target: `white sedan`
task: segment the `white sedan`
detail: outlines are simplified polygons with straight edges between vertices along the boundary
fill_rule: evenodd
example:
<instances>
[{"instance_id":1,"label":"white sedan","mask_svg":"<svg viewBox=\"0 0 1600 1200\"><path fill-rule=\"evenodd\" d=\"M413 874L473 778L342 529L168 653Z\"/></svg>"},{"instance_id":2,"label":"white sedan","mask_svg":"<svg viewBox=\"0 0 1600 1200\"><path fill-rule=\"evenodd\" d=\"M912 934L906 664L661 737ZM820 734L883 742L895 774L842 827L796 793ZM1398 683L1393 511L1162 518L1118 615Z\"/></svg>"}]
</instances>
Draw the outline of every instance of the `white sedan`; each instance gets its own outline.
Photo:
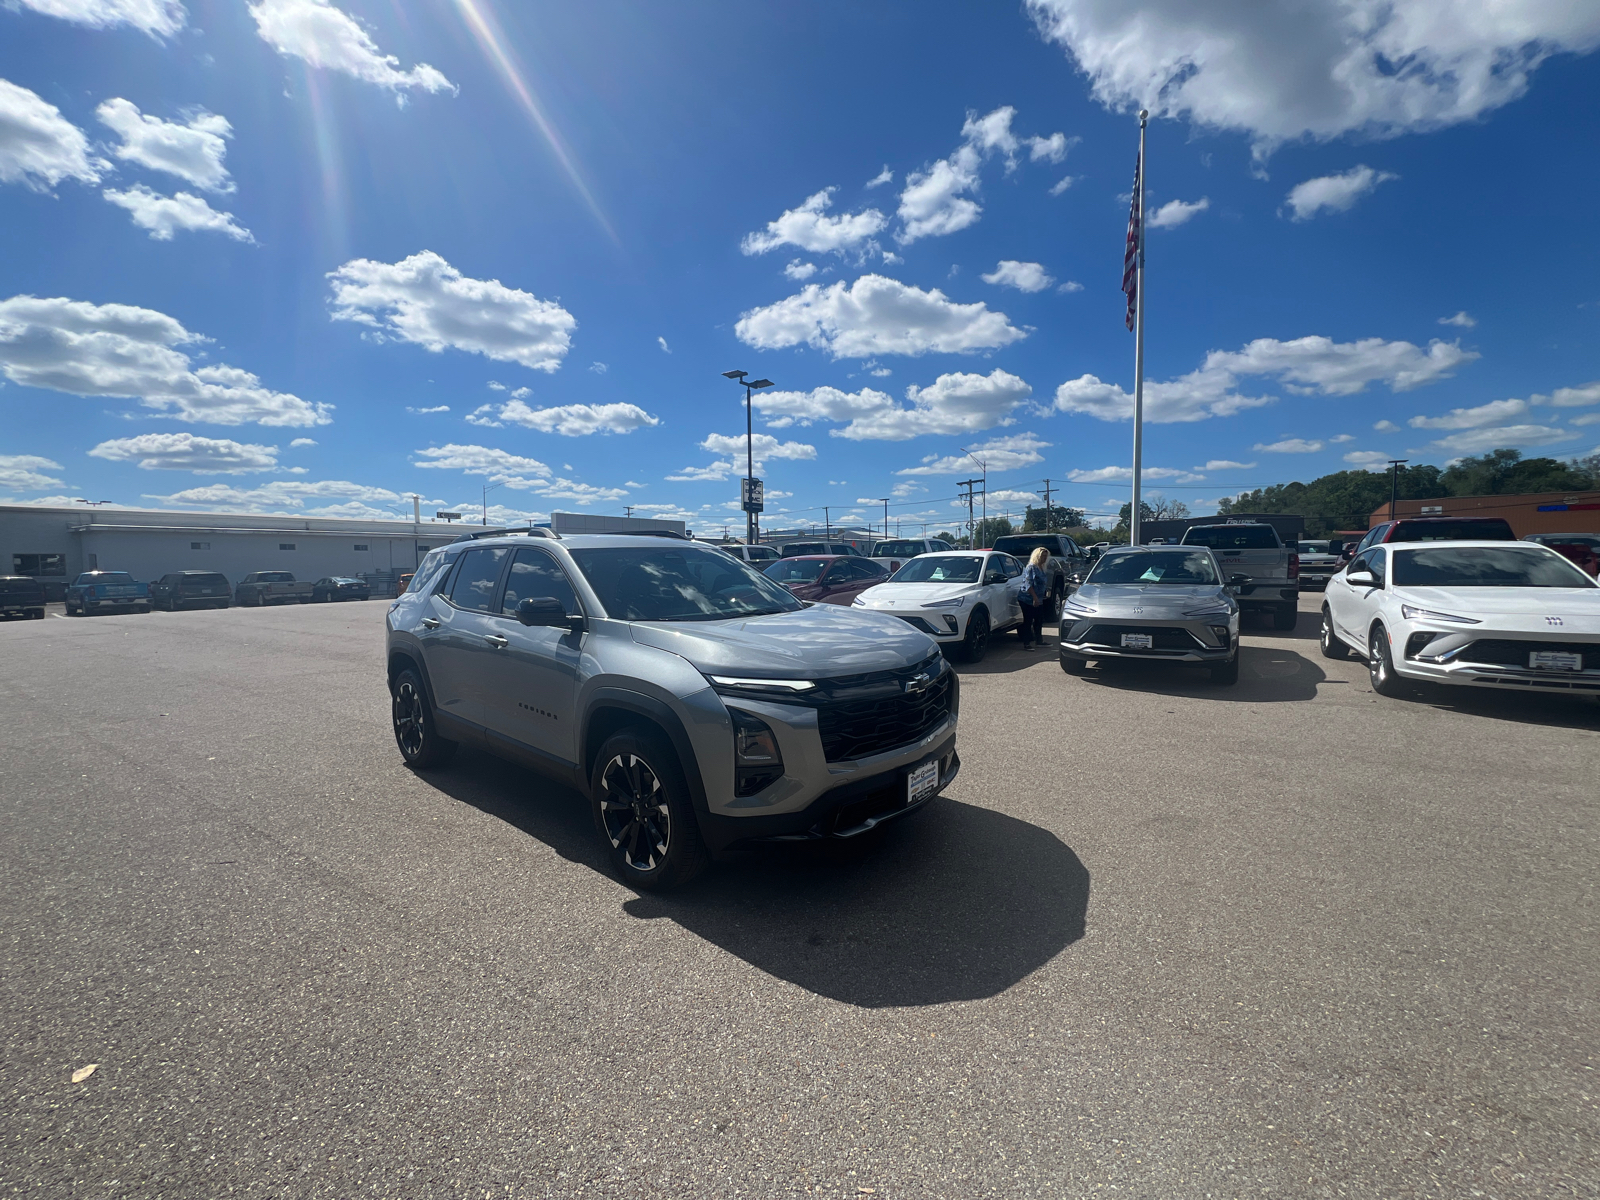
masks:
<instances>
[{"instance_id":1,"label":"white sedan","mask_svg":"<svg viewBox=\"0 0 1600 1200\"><path fill-rule=\"evenodd\" d=\"M1010 555L992 550L927 553L907 561L889 581L870 587L853 601L853 606L897 616L934 637L941 645L959 648L968 661L978 661L984 656L990 636L1020 625L1022 616L1017 594L1017 580L1023 565Z\"/></svg>"},{"instance_id":2,"label":"white sedan","mask_svg":"<svg viewBox=\"0 0 1600 1200\"><path fill-rule=\"evenodd\" d=\"M1600 695L1600 586L1559 553L1527 542L1462 541L1419 544L1395 543L1376 545L1356 556L1327 586L1322 613L1321 648L1324 657L1340 660L1352 652L1367 659L1373 690L1385 696L1404 695L1412 681Z\"/></svg>"}]
</instances>

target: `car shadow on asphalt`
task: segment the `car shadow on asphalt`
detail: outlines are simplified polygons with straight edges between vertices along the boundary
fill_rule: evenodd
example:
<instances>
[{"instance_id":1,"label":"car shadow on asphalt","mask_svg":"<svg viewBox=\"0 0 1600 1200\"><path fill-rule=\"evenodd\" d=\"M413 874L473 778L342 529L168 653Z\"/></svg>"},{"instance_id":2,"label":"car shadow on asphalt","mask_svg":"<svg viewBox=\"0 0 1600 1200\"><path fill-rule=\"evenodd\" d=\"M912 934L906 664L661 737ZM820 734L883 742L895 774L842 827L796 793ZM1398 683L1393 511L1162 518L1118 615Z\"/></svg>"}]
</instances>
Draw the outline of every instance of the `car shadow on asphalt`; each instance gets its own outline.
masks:
<instances>
[{"instance_id":1,"label":"car shadow on asphalt","mask_svg":"<svg viewBox=\"0 0 1600 1200\"><path fill-rule=\"evenodd\" d=\"M1244 645L1240 649L1239 683L1231 685L1212 684L1203 669L1169 663L1126 660L1107 660L1071 681L1124 690L1218 701L1258 703L1311 701L1316 698L1318 686L1327 680L1327 674L1313 661L1287 645L1265 646Z\"/></svg>"},{"instance_id":2,"label":"car shadow on asphalt","mask_svg":"<svg viewBox=\"0 0 1600 1200\"><path fill-rule=\"evenodd\" d=\"M766 847L728 855L683 890L640 895L624 904L624 912L641 920L670 920L757 968L814 993L862 1008L913 1007L992 997L1016 984L1084 936L1090 889L1089 873L1073 851L1049 831L1011 816L942 796L921 812L857 840ZM463 753L449 769L427 774L427 782L536 838L569 860L611 876L583 796L481 753Z\"/></svg>"},{"instance_id":3,"label":"car shadow on asphalt","mask_svg":"<svg viewBox=\"0 0 1600 1200\"><path fill-rule=\"evenodd\" d=\"M1594 696L1515 691L1510 689L1430 684L1418 685L1407 700L1427 705L1440 711L1548 727L1595 730L1600 727L1600 704Z\"/></svg>"}]
</instances>

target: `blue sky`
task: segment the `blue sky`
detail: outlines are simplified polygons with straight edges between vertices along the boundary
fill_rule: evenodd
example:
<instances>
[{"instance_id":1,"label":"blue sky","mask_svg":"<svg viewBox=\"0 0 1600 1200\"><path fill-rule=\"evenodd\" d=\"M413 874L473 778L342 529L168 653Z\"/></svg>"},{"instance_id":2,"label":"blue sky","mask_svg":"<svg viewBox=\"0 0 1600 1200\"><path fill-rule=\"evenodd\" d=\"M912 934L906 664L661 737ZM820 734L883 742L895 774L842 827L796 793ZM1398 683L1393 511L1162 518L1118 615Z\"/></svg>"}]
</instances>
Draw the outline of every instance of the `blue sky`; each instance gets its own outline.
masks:
<instances>
[{"instance_id":1,"label":"blue sky","mask_svg":"<svg viewBox=\"0 0 1600 1200\"><path fill-rule=\"evenodd\" d=\"M555 4L468 0L6 0L0 22L0 499L359 516L477 507L488 483L492 520L565 510L682 516L698 531L739 525L743 393L719 374L734 367L775 380L755 416L771 526L859 516L951 528L956 483L989 462L990 511L1015 511L1049 476L1069 504L1109 513L1127 499L1133 348L1118 287L1140 103L1150 106L1146 486L1204 511L1242 489L1400 457L1438 462L1500 446L1570 457L1600 444L1600 298L1592 199L1600 190L1600 6L1356 0L1274 6L1246 21L1230 0L1046 0L1017 4Z\"/></svg>"}]
</instances>

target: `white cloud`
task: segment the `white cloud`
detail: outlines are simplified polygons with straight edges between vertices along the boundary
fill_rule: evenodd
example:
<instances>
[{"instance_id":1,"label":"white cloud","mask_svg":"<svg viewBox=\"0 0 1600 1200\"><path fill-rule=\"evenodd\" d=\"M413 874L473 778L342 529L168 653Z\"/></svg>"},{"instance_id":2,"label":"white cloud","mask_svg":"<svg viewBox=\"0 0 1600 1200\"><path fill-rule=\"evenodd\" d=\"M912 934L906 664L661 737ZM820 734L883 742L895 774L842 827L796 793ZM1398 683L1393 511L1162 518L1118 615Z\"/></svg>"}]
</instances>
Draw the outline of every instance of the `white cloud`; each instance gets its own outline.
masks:
<instances>
[{"instance_id":1,"label":"white cloud","mask_svg":"<svg viewBox=\"0 0 1600 1200\"><path fill-rule=\"evenodd\" d=\"M659 346L662 351L670 355L672 351L664 336L658 336L657 341Z\"/></svg>"},{"instance_id":2,"label":"white cloud","mask_svg":"<svg viewBox=\"0 0 1600 1200\"><path fill-rule=\"evenodd\" d=\"M549 372L557 370L569 349L576 319L558 304L503 285L497 280L468 279L433 251L423 251L392 265L365 259L352 260L331 273L333 318L361 323L376 331L374 336L398 338L437 353L448 347Z\"/></svg>"},{"instance_id":3,"label":"white cloud","mask_svg":"<svg viewBox=\"0 0 1600 1200\"><path fill-rule=\"evenodd\" d=\"M503 391L507 391L507 385L495 380L489 380L486 385L490 390Z\"/></svg>"},{"instance_id":4,"label":"white cloud","mask_svg":"<svg viewBox=\"0 0 1600 1200\"><path fill-rule=\"evenodd\" d=\"M1029 432L1018 435L995 439L971 446L970 450L986 463L989 472L996 473L1033 464L1044 460L1039 451L1052 445ZM925 457L920 466L898 470L895 474L902 476L952 475L982 470L966 452L958 455Z\"/></svg>"},{"instance_id":5,"label":"white cloud","mask_svg":"<svg viewBox=\"0 0 1600 1200\"><path fill-rule=\"evenodd\" d=\"M174 35L184 26L187 14L181 0L12 0L36 12L93 28L102 29L127 24L159 39Z\"/></svg>"},{"instance_id":6,"label":"white cloud","mask_svg":"<svg viewBox=\"0 0 1600 1200\"><path fill-rule=\"evenodd\" d=\"M1347 443L1356 440L1353 435L1345 434L1333 436L1328 439L1329 443L1334 445Z\"/></svg>"},{"instance_id":7,"label":"white cloud","mask_svg":"<svg viewBox=\"0 0 1600 1200\"><path fill-rule=\"evenodd\" d=\"M61 480L41 473L47 470L61 470L61 465L45 457L27 455L15 456L0 455L0 490L13 491L34 491L63 486Z\"/></svg>"},{"instance_id":8,"label":"white cloud","mask_svg":"<svg viewBox=\"0 0 1600 1200\"><path fill-rule=\"evenodd\" d=\"M1148 107L1156 116L1187 117L1199 125L1244 132L1255 141L1258 155L1285 141L1304 138L1328 139L1359 131L1376 137L1432 129L1474 119L1524 94L1531 72L1553 52L1585 52L1600 44L1600 10L1592 5L1510 0L1492 5L1424 0L1351 0L1269 7L1224 0L1027 0L1044 35L1064 44L1090 79L1095 99L1116 110Z\"/></svg>"},{"instance_id":9,"label":"white cloud","mask_svg":"<svg viewBox=\"0 0 1600 1200\"><path fill-rule=\"evenodd\" d=\"M994 271L981 276L983 281L994 285L1011 287L1030 293L1041 291L1052 285L1055 281L1039 263L1010 260L1001 260Z\"/></svg>"},{"instance_id":10,"label":"white cloud","mask_svg":"<svg viewBox=\"0 0 1600 1200\"><path fill-rule=\"evenodd\" d=\"M885 227L888 219L876 209L832 217L825 215L836 187L829 187L812 195L796 208L787 211L767 225L765 233L749 233L741 240L741 251L746 255L762 254L785 245L792 245L813 253L840 252L861 248Z\"/></svg>"},{"instance_id":11,"label":"white cloud","mask_svg":"<svg viewBox=\"0 0 1600 1200\"><path fill-rule=\"evenodd\" d=\"M1373 425L1373 430L1381 432L1395 432L1400 431L1401 427L1389 420L1385 419L1377 422Z\"/></svg>"},{"instance_id":12,"label":"white cloud","mask_svg":"<svg viewBox=\"0 0 1600 1200\"><path fill-rule=\"evenodd\" d=\"M1352 451L1343 455L1343 461L1354 466L1370 469L1388 464L1389 456L1383 452L1373 451Z\"/></svg>"},{"instance_id":13,"label":"white cloud","mask_svg":"<svg viewBox=\"0 0 1600 1200\"><path fill-rule=\"evenodd\" d=\"M545 499L570 501L582 505L619 500L628 494L625 488L596 486L558 477L547 482L535 481L509 481L507 486L534 490Z\"/></svg>"},{"instance_id":14,"label":"white cloud","mask_svg":"<svg viewBox=\"0 0 1600 1200\"><path fill-rule=\"evenodd\" d=\"M1574 426L1585 426L1593 424L1600 423L1600 413L1589 413L1571 419L1570 424ZM1600 453L1600 449L1597 449L1596 453Z\"/></svg>"},{"instance_id":15,"label":"white cloud","mask_svg":"<svg viewBox=\"0 0 1600 1200\"><path fill-rule=\"evenodd\" d=\"M1055 184L1048 190L1048 194L1052 196L1059 196L1071 188L1076 181L1076 177L1068 175L1064 177Z\"/></svg>"},{"instance_id":16,"label":"white cloud","mask_svg":"<svg viewBox=\"0 0 1600 1200\"><path fill-rule=\"evenodd\" d=\"M1044 161L1059 163L1064 160L1070 148L1081 140L1080 138L1068 138L1062 132L1056 132L1048 138L1034 136L1024 139L1030 148L1030 160L1035 162Z\"/></svg>"},{"instance_id":17,"label":"white cloud","mask_svg":"<svg viewBox=\"0 0 1600 1200\"><path fill-rule=\"evenodd\" d=\"M676 473L665 476L666 481L681 482L721 482L726 480L738 469L732 461L719 461L704 467L690 467L682 468Z\"/></svg>"},{"instance_id":18,"label":"white cloud","mask_svg":"<svg viewBox=\"0 0 1600 1200\"><path fill-rule=\"evenodd\" d=\"M22 184L36 191L47 191L68 177L86 183L96 183L109 166L102 160L90 157L88 138L49 103L30 90L0 78L0 183Z\"/></svg>"},{"instance_id":19,"label":"white cloud","mask_svg":"<svg viewBox=\"0 0 1600 1200\"><path fill-rule=\"evenodd\" d=\"M495 420L485 420L482 409L467 418L470 423L497 425L503 423L517 424L546 433L555 433L571 437L599 433L628 433L640 428L659 425L661 420L632 403L577 404L535 409L518 397L495 409L492 405L483 408L494 410Z\"/></svg>"},{"instance_id":20,"label":"white cloud","mask_svg":"<svg viewBox=\"0 0 1600 1200\"><path fill-rule=\"evenodd\" d=\"M450 406L446 405L438 405L429 407L412 407L408 406L405 411L418 415L426 415L450 411Z\"/></svg>"},{"instance_id":21,"label":"white cloud","mask_svg":"<svg viewBox=\"0 0 1600 1200\"><path fill-rule=\"evenodd\" d=\"M1362 392L1371 382L1385 382L1393 392L1409 390L1448 377L1458 367L1480 356L1453 343L1431 340L1426 351L1408 342L1371 338L1349 343L1336 343L1327 337L1313 336L1288 341L1257 339L1238 352L1211 351L1200 368L1173 381L1146 383L1144 416L1153 423L1196 421L1270 403L1271 397L1243 397L1234 390L1242 376L1272 376L1279 379L1286 391L1296 394L1348 395ZM1062 411L1087 413L1103 420L1122 420L1132 417L1132 396L1118 385L1105 383L1090 374L1059 386L1055 406Z\"/></svg>"},{"instance_id":22,"label":"white cloud","mask_svg":"<svg viewBox=\"0 0 1600 1200\"><path fill-rule=\"evenodd\" d=\"M1320 440L1310 440L1299 438L1287 438L1270 444L1257 443L1253 448L1258 451L1264 451L1278 453L1312 453L1320 451L1325 448L1325 443Z\"/></svg>"},{"instance_id":23,"label":"white cloud","mask_svg":"<svg viewBox=\"0 0 1600 1200\"><path fill-rule=\"evenodd\" d=\"M855 417L845 428L831 431L832 435L853 440L902 440L925 434L965 434L1012 423L1011 413L1031 394L1031 386L1016 376L998 368L986 376L970 373L949 373L940 376L928 387L909 386L905 392L911 408L893 405Z\"/></svg>"},{"instance_id":24,"label":"white cloud","mask_svg":"<svg viewBox=\"0 0 1600 1200\"><path fill-rule=\"evenodd\" d=\"M191 360L178 347L207 341L168 316L154 310L118 304L99 305L66 299L19 295L0 302L0 371L17 384L85 396L136 398L147 408L184 421L233 425L252 422L272 426L308 426L330 423L329 406L263 388L255 374L221 364L192 368Z\"/></svg>"},{"instance_id":25,"label":"white cloud","mask_svg":"<svg viewBox=\"0 0 1600 1200\"><path fill-rule=\"evenodd\" d=\"M1253 469L1258 465L1254 463L1244 463L1231 460L1213 459L1206 462L1203 467L1196 469L1210 471L1232 469Z\"/></svg>"},{"instance_id":26,"label":"white cloud","mask_svg":"<svg viewBox=\"0 0 1600 1200\"><path fill-rule=\"evenodd\" d=\"M433 92L457 90L436 68L420 63L408 71L401 70L398 58L382 54L370 35L354 18L325 0L263 0L249 7L261 38L285 56L298 57L314 67L337 71L395 92L398 98L411 88Z\"/></svg>"},{"instance_id":27,"label":"white cloud","mask_svg":"<svg viewBox=\"0 0 1600 1200\"><path fill-rule=\"evenodd\" d=\"M306 437L300 437L291 440L289 444L291 448L300 448L314 446L318 444L316 440Z\"/></svg>"},{"instance_id":28,"label":"white cloud","mask_svg":"<svg viewBox=\"0 0 1600 1200\"><path fill-rule=\"evenodd\" d=\"M514 455L500 449L471 444L452 444L414 451L417 458L413 465L418 467L457 470L470 474L484 475L494 479L530 476L548 478L553 474L547 465L535 459Z\"/></svg>"},{"instance_id":29,"label":"white cloud","mask_svg":"<svg viewBox=\"0 0 1600 1200\"><path fill-rule=\"evenodd\" d=\"M848 286L842 280L826 287L810 283L801 292L775 304L745 312L734 328L743 343L761 349L785 348L803 343L828 351L835 357L871 357L883 354L963 353L1006 346L1027 334L1011 325L1005 314L988 310L984 303L956 304L937 289L925 291L876 274L867 274Z\"/></svg>"},{"instance_id":30,"label":"white cloud","mask_svg":"<svg viewBox=\"0 0 1600 1200\"><path fill-rule=\"evenodd\" d=\"M1600 380L1574 388L1558 388L1548 397L1536 394L1530 400L1537 405L1547 403L1556 407L1577 407L1600 403Z\"/></svg>"},{"instance_id":31,"label":"white cloud","mask_svg":"<svg viewBox=\"0 0 1600 1200\"><path fill-rule=\"evenodd\" d=\"M1443 429L1473 429L1503 422L1511 418L1525 414L1530 406L1526 400L1513 398L1488 403L1470 408L1457 408L1442 416L1436 417L1414 416L1407 423L1414 428Z\"/></svg>"},{"instance_id":32,"label":"white cloud","mask_svg":"<svg viewBox=\"0 0 1600 1200\"><path fill-rule=\"evenodd\" d=\"M1460 455L1475 454L1498 448L1541 446L1571 439L1578 435L1560 428L1533 424L1471 429L1444 437L1429 444L1429 450Z\"/></svg>"},{"instance_id":33,"label":"white cloud","mask_svg":"<svg viewBox=\"0 0 1600 1200\"><path fill-rule=\"evenodd\" d=\"M1454 326L1464 328L1471 328L1476 326L1477 320L1468 314L1464 309L1451 316L1439 318L1438 323L1442 325Z\"/></svg>"},{"instance_id":34,"label":"white cloud","mask_svg":"<svg viewBox=\"0 0 1600 1200\"><path fill-rule=\"evenodd\" d=\"M386 489L344 481L322 481L286 480L272 482L248 489L220 483L185 489L170 495L148 495L144 497L172 507L232 512L288 512L309 516L353 516L378 519L410 517L410 498ZM328 507L308 508L307 503L320 500L340 502Z\"/></svg>"},{"instance_id":35,"label":"white cloud","mask_svg":"<svg viewBox=\"0 0 1600 1200\"><path fill-rule=\"evenodd\" d=\"M924 237L948 235L972 225L981 217L982 207L969 195L980 190L980 167L987 157L997 151L1004 156L1008 173L1015 168L1020 141L1009 128L1017 110L1005 105L981 117L969 111L963 126L961 145L947 157L937 160L921 171L907 174L897 213L902 225L895 239L904 245ZM1075 140L1058 133L1048 138L1032 137L1026 139L1032 161L1060 162Z\"/></svg>"},{"instance_id":36,"label":"white cloud","mask_svg":"<svg viewBox=\"0 0 1600 1200\"><path fill-rule=\"evenodd\" d=\"M274 470L278 465L276 447L203 437L184 432L176 433L150 433L102 442L88 451L88 455L112 461L136 463L141 469L186 470L199 474L243 474Z\"/></svg>"},{"instance_id":37,"label":"white cloud","mask_svg":"<svg viewBox=\"0 0 1600 1200\"><path fill-rule=\"evenodd\" d=\"M927 492L927 488L923 485L909 481L905 481L891 487L891 497L898 499L904 499L916 494Z\"/></svg>"},{"instance_id":38,"label":"white cloud","mask_svg":"<svg viewBox=\"0 0 1600 1200\"><path fill-rule=\"evenodd\" d=\"M117 158L149 168L173 174L202 189L216 193L227 193L236 190L224 163L232 127L224 117L201 110L190 116L184 124L142 114L139 108L126 99L116 98L104 102L95 110L99 121L119 135L123 142L111 151Z\"/></svg>"},{"instance_id":39,"label":"white cloud","mask_svg":"<svg viewBox=\"0 0 1600 1200\"><path fill-rule=\"evenodd\" d=\"M814 446L796 441L782 442L769 434L753 434L750 442L756 464L760 465L768 459L813 460L817 457ZM746 443L745 435L724 435L712 434L700 443L702 449L716 455L744 458Z\"/></svg>"},{"instance_id":40,"label":"white cloud","mask_svg":"<svg viewBox=\"0 0 1600 1200\"><path fill-rule=\"evenodd\" d=\"M203 198L181 191L172 197L166 197L139 183L124 191L106 189L102 195L107 201L128 211L135 225L149 231L153 240L170 241L177 230L222 233L237 241L256 244L251 232L236 223L231 213L215 211Z\"/></svg>"},{"instance_id":41,"label":"white cloud","mask_svg":"<svg viewBox=\"0 0 1600 1200\"><path fill-rule=\"evenodd\" d=\"M1174 228L1185 223L1197 214L1209 210L1209 197L1203 197L1197 202L1186 202L1175 199L1159 207L1148 217L1147 224L1153 228Z\"/></svg>"},{"instance_id":42,"label":"white cloud","mask_svg":"<svg viewBox=\"0 0 1600 1200\"><path fill-rule=\"evenodd\" d=\"M1060 293L1067 294L1084 291L1084 285L1075 281L1067 281L1058 286L1056 290Z\"/></svg>"},{"instance_id":43,"label":"white cloud","mask_svg":"<svg viewBox=\"0 0 1600 1200\"><path fill-rule=\"evenodd\" d=\"M1091 470L1073 470L1068 473L1068 479L1074 483L1131 482L1133 477L1132 466L1113 466ZM1176 483L1202 482L1206 477L1202 474L1175 468L1143 467L1140 472L1143 480L1170 480Z\"/></svg>"},{"instance_id":44,"label":"white cloud","mask_svg":"<svg viewBox=\"0 0 1600 1200\"><path fill-rule=\"evenodd\" d=\"M885 184L892 182L895 173L886 164L881 171L872 179L865 184L866 189L872 189Z\"/></svg>"},{"instance_id":45,"label":"white cloud","mask_svg":"<svg viewBox=\"0 0 1600 1200\"><path fill-rule=\"evenodd\" d=\"M1349 210L1359 198L1375 189L1379 184L1399 178L1392 173L1375 171L1363 164L1341 174L1314 178L1296 185L1287 195L1287 202L1293 211L1292 220L1305 221L1323 212L1341 212Z\"/></svg>"},{"instance_id":46,"label":"white cloud","mask_svg":"<svg viewBox=\"0 0 1600 1200\"><path fill-rule=\"evenodd\" d=\"M791 280L802 281L816 273L818 269L816 265L797 258L790 261L783 270L784 275Z\"/></svg>"},{"instance_id":47,"label":"white cloud","mask_svg":"<svg viewBox=\"0 0 1600 1200\"><path fill-rule=\"evenodd\" d=\"M599 361L593 361L589 369L591 372L602 375L606 373L609 369L606 363Z\"/></svg>"}]
</instances>

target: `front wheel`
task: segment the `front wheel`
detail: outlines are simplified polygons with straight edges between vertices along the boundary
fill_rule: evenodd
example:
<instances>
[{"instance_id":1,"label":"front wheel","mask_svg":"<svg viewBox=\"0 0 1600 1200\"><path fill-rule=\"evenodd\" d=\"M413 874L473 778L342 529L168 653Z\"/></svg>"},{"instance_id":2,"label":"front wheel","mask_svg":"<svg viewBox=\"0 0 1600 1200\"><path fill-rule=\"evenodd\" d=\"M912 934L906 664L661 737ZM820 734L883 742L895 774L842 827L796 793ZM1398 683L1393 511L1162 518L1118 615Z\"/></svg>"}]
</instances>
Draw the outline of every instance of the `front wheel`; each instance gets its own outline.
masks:
<instances>
[{"instance_id":1,"label":"front wheel","mask_svg":"<svg viewBox=\"0 0 1600 1200\"><path fill-rule=\"evenodd\" d=\"M1062 654L1059 661L1064 672L1070 675L1081 676L1086 672L1087 661L1079 657Z\"/></svg>"},{"instance_id":2,"label":"front wheel","mask_svg":"<svg viewBox=\"0 0 1600 1200\"><path fill-rule=\"evenodd\" d=\"M679 886L701 872L709 860L677 757L665 739L651 730L624 729L606 740L599 751L591 786L591 807L597 830L605 841L613 868L626 884L638 890L660 890Z\"/></svg>"},{"instance_id":3,"label":"front wheel","mask_svg":"<svg viewBox=\"0 0 1600 1200\"><path fill-rule=\"evenodd\" d=\"M457 750L457 743L443 738L438 731L433 711L420 677L414 669L406 668L398 673L391 685L393 726L397 744L408 765L420 770L442 766L449 762Z\"/></svg>"},{"instance_id":4,"label":"front wheel","mask_svg":"<svg viewBox=\"0 0 1600 1200\"><path fill-rule=\"evenodd\" d=\"M1395 698L1404 696L1408 690L1394 670L1389 640L1383 626L1376 626L1370 635L1368 661L1370 682L1374 692L1385 697Z\"/></svg>"},{"instance_id":5,"label":"front wheel","mask_svg":"<svg viewBox=\"0 0 1600 1200\"><path fill-rule=\"evenodd\" d=\"M1239 660L1237 650L1234 655L1224 663L1214 665L1209 668L1210 683L1217 685L1233 685L1237 683L1239 678Z\"/></svg>"},{"instance_id":6,"label":"front wheel","mask_svg":"<svg viewBox=\"0 0 1600 1200\"><path fill-rule=\"evenodd\" d=\"M1319 641L1320 652L1324 658L1337 661L1349 659L1350 654L1349 648L1334 631L1329 606L1323 605Z\"/></svg>"},{"instance_id":7,"label":"front wheel","mask_svg":"<svg viewBox=\"0 0 1600 1200\"><path fill-rule=\"evenodd\" d=\"M972 614L968 622L966 635L962 643L962 653L965 661L975 663L981 661L986 654L990 632L990 622L986 612L981 610Z\"/></svg>"}]
</instances>

